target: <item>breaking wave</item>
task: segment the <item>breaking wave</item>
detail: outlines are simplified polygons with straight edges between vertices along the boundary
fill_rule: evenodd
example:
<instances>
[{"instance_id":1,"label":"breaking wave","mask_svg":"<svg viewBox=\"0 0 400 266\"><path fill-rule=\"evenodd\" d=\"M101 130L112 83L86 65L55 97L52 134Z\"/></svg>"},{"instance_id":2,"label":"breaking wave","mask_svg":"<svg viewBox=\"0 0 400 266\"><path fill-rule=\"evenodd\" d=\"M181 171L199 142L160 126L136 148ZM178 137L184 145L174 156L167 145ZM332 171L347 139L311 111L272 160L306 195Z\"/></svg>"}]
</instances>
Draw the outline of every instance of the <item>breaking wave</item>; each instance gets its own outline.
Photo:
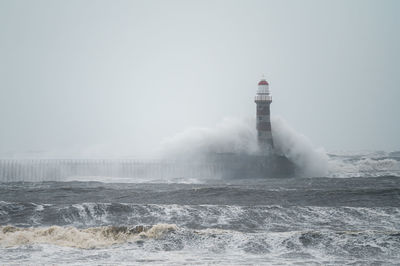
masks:
<instances>
[{"instance_id":1,"label":"breaking wave","mask_svg":"<svg viewBox=\"0 0 400 266\"><path fill-rule=\"evenodd\" d=\"M195 155L200 155L212 152L213 153L238 153L253 154L257 152L258 148L254 120L246 119L225 118L218 124L214 127L197 127L189 128L184 131L164 140L162 144L161 153L165 156L172 156L177 157Z\"/></svg>"},{"instance_id":2,"label":"breaking wave","mask_svg":"<svg viewBox=\"0 0 400 266\"><path fill-rule=\"evenodd\" d=\"M152 238L157 239L167 232L176 230L178 228L174 225L166 224L158 224L151 226L137 226L133 227L119 226L115 226L93 227L84 229L80 229L75 227L62 227L58 226L31 228L21 228L13 226L0 226L0 246L5 247L9 247L22 245L39 244L52 244L60 246L73 247L87 249L106 247L112 245Z\"/></svg>"},{"instance_id":3,"label":"breaking wave","mask_svg":"<svg viewBox=\"0 0 400 266\"><path fill-rule=\"evenodd\" d=\"M117 245L129 245L132 256L137 256L139 251L144 252L153 252L168 251L172 256L174 251L184 251L192 256L202 258L201 254L205 253L214 257L214 261L239 264L246 262L233 254L251 254L253 263L259 263L278 259L282 263L287 263L295 261L307 264L334 262L336 264L351 263L362 264L374 262L395 263L400 257L398 251L400 247L400 231L386 231L368 230L346 231L307 230L284 232L257 232L249 234L238 231L218 229L208 229L197 230L181 228L174 225L158 224L153 226L119 227L93 227L85 229L80 229L73 227L62 227L56 226L36 228L20 228L12 226L0 226L0 246L7 247L12 247L49 244L54 246L84 249L92 249L105 248ZM111 253L118 251L118 246L106 252ZM198 262L206 262L191 260L192 264ZM217 257L224 256L224 259ZM126 255L121 258L126 259Z\"/></svg>"},{"instance_id":4,"label":"breaking wave","mask_svg":"<svg viewBox=\"0 0 400 266\"><path fill-rule=\"evenodd\" d=\"M283 118L273 116L271 122L273 125L272 131L276 150L285 156L299 167L301 175L309 177L322 176L326 176L328 169L328 157L325 151L322 147L316 148L307 137L297 132L292 128L289 125Z\"/></svg>"},{"instance_id":5,"label":"breaking wave","mask_svg":"<svg viewBox=\"0 0 400 266\"><path fill-rule=\"evenodd\" d=\"M378 230L400 230L400 207L336 207L294 206L290 207L274 206L238 206L204 205L162 205L150 204L144 205L116 203L85 203L64 206L45 204L0 202L0 225L4 226L10 224L23 227L36 226L50 226L54 225L63 226L72 225L78 227L139 225L144 224L175 224L181 227L196 229L214 228L219 229L226 229L247 232L254 232L259 230L278 231L295 231L307 228L318 228L326 230L341 230L345 227L349 230L369 229Z\"/></svg>"},{"instance_id":6,"label":"breaking wave","mask_svg":"<svg viewBox=\"0 0 400 266\"><path fill-rule=\"evenodd\" d=\"M329 156L329 170L328 177L368 177L391 176L400 176L400 157L394 153L382 152L360 152L356 153L352 152L341 152L337 153L331 153Z\"/></svg>"},{"instance_id":7,"label":"breaking wave","mask_svg":"<svg viewBox=\"0 0 400 266\"><path fill-rule=\"evenodd\" d=\"M275 150L279 154L284 155L298 167L298 175L309 177L359 177L396 176L400 176L400 152L343 152L327 154L323 147L315 147L309 139L292 128L282 117L272 115L271 119ZM200 157L208 152L225 153L235 153L254 154L258 152L256 132L254 119L247 119L229 118L224 120L214 127L206 128L191 128L165 140L162 146L162 153L165 156L190 156L197 155Z\"/></svg>"},{"instance_id":8,"label":"breaking wave","mask_svg":"<svg viewBox=\"0 0 400 266\"><path fill-rule=\"evenodd\" d=\"M164 141L161 147L158 160L97 160L93 159L83 160L56 160L4 159L0 160L0 182L32 181L37 182L46 181L69 181L73 180L86 181L133 183L157 182L162 183L205 183L212 179L232 180L233 173L225 170L223 165L219 165L210 159L209 153L231 153L243 155L257 155L258 149L255 125L254 119L247 119L227 118L214 127L205 128L190 128ZM315 147L307 137L297 132L282 118L272 116L272 132L274 139L275 152L286 157L298 167L293 175L303 177L363 177L400 176L400 152L362 152L356 153L352 152L326 153L322 147ZM204 157L209 159L203 161Z\"/></svg>"},{"instance_id":9,"label":"breaking wave","mask_svg":"<svg viewBox=\"0 0 400 266\"><path fill-rule=\"evenodd\" d=\"M167 157L181 157L194 156L201 157L208 153L235 153L254 154L258 152L257 135L254 119L247 119L227 118L214 127L208 128L190 128L164 141L162 146L161 153ZM281 117L271 116L272 132L274 139L274 144L276 152L286 157L299 167L301 174L307 176L323 176L327 173L328 165L328 158L323 148L316 148L307 137L298 133L293 129Z\"/></svg>"}]
</instances>

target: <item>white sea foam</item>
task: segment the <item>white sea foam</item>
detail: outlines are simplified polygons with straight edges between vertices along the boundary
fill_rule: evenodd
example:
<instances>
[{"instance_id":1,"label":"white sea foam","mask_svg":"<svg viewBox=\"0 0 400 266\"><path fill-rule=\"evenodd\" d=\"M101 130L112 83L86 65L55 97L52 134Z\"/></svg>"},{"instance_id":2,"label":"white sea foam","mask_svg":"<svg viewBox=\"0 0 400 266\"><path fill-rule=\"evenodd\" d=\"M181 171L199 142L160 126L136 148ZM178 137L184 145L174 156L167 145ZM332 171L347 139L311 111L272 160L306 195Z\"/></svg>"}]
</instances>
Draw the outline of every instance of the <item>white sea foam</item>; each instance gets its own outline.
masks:
<instances>
[{"instance_id":1,"label":"white sea foam","mask_svg":"<svg viewBox=\"0 0 400 266\"><path fill-rule=\"evenodd\" d=\"M283 207L278 205L268 206L262 206L208 205L180 205L174 204L168 205L152 204L148 205L128 204L115 204L93 203L93 208L86 208L87 203L82 203L82 212L78 212L79 203L70 207L60 208L56 206L47 206L43 213L21 212L18 217L28 221L22 226L41 225L31 219L32 215L43 224L69 225L77 227L89 227L131 224L133 225L150 223L159 224L175 224L180 227L199 228L225 228L248 231L255 230L299 230L303 228L338 229L344 228L353 229L361 229L372 228L380 230L400 230L399 224L400 218L400 209L395 207L381 208L341 207L314 207L301 206ZM8 210L17 208L20 203L8 203ZM59 216L54 220L45 213L55 213ZM4 224L14 222L2 217L0 221ZM10 212L4 212L4 216L9 216Z\"/></svg>"},{"instance_id":2,"label":"white sea foam","mask_svg":"<svg viewBox=\"0 0 400 266\"><path fill-rule=\"evenodd\" d=\"M399 257L399 231L355 230L328 231L324 230L301 230L281 232L272 232L264 231L252 233L246 233L238 231L214 228L208 228L197 230L187 229L169 226L156 226L157 230L148 230L146 234L134 233L135 237L127 236L123 231L110 228L105 230L97 228L62 230L55 227L45 228L34 233L26 229L18 230L14 227L3 227L1 231L8 230L8 234L15 237L17 232L21 233L20 239L12 238L12 248L0 249L0 261L25 264L33 262L41 264L53 264L68 263L72 261L88 264L157 264L161 265L170 264L206 264L242 265L247 264L302 264L306 265L329 264L341 265L348 264L364 265L369 264L397 264ZM172 231L172 234L165 234Z\"/></svg>"}]
</instances>

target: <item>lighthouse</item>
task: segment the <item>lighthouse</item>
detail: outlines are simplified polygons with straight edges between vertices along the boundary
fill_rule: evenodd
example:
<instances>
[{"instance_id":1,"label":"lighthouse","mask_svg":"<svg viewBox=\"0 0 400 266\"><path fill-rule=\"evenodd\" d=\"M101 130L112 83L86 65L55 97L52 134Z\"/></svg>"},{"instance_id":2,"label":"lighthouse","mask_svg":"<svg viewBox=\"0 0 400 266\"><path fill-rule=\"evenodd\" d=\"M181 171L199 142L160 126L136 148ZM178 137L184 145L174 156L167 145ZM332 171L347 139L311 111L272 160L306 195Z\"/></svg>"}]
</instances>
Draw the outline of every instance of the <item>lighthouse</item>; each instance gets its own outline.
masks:
<instances>
[{"instance_id":1,"label":"lighthouse","mask_svg":"<svg viewBox=\"0 0 400 266\"><path fill-rule=\"evenodd\" d=\"M261 79L258 85L258 89L255 97L256 109L256 123L258 143L261 154L267 154L272 152L273 148L273 141L271 129L270 112L270 105L272 102L272 97L270 93L269 87L269 83L265 79Z\"/></svg>"}]
</instances>

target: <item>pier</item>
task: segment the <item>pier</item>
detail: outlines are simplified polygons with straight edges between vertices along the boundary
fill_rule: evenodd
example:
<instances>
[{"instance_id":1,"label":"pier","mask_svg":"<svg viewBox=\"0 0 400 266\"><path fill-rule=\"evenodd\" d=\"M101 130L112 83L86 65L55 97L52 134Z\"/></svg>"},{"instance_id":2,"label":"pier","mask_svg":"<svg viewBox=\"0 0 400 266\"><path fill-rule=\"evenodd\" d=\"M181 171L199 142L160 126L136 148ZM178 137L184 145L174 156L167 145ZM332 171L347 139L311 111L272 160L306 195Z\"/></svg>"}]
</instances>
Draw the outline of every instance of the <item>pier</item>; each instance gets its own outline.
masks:
<instances>
[{"instance_id":1,"label":"pier","mask_svg":"<svg viewBox=\"0 0 400 266\"><path fill-rule=\"evenodd\" d=\"M187 178L209 178L217 176L224 171L224 166L220 164L194 162L193 163L178 161L156 160L120 159L0 159L0 182L16 182L25 181L29 182L52 181L62 181L76 177L94 177L98 176L105 177L114 177L138 179L163 179L184 177Z\"/></svg>"}]
</instances>

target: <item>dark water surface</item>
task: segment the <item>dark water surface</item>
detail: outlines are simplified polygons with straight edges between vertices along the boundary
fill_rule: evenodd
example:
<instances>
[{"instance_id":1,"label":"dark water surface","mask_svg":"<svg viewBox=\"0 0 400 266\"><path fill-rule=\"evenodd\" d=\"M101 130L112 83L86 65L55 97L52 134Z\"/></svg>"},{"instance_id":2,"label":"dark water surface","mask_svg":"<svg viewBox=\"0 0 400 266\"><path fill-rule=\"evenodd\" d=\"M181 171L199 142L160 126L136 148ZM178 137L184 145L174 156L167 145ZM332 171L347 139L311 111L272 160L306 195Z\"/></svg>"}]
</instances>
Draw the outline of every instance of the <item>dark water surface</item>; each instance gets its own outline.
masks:
<instances>
[{"instance_id":1,"label":"dark water surface","mask_svg":"<svg viewBox=\"0 0 400 266\"><path fill-rule=\"evenodd\" d=\"M128 183L75 182L36 182L0 183L0 201L17 201L23 203L34 203L73 204L85 202L112 203L163 204L197 204L240 205L271 205L294 206L350 206L359 207L400 206L400 178L393 176L384 176L371 178L297 178L254 180L237 180L230 184L213 183L210 181L204 184Z\"/></svg>"}]
</instances>

